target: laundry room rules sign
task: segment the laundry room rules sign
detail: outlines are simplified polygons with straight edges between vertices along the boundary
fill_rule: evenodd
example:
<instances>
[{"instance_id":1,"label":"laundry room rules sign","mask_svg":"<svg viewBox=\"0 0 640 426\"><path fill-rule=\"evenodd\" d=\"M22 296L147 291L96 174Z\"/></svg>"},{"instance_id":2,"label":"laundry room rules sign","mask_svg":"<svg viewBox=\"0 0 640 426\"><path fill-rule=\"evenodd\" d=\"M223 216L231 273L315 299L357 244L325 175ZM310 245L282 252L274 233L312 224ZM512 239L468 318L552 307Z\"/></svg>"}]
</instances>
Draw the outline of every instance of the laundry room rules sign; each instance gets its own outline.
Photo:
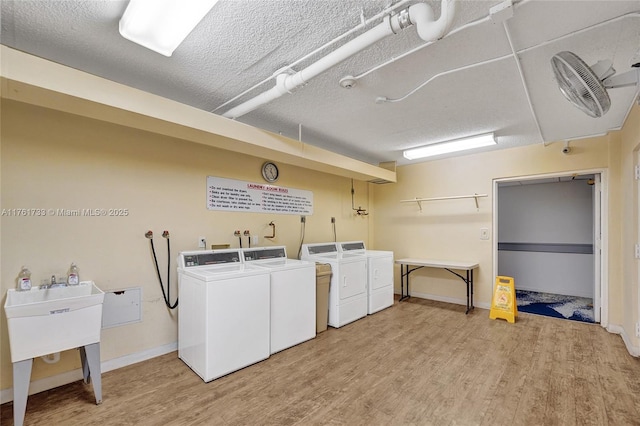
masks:
<instances>
[{"instance_id":1,"label":"laundry room rules sign","mask_svg":"<svg viewBox=\"0 0 640 426\"><path fill-rule=\"evenodd\" d=\"M303 215L313 215L313 193L310 191L242 181L209 176L207 180L207 210L228 211L288 214Z\"/></svg>"}]
</instances>

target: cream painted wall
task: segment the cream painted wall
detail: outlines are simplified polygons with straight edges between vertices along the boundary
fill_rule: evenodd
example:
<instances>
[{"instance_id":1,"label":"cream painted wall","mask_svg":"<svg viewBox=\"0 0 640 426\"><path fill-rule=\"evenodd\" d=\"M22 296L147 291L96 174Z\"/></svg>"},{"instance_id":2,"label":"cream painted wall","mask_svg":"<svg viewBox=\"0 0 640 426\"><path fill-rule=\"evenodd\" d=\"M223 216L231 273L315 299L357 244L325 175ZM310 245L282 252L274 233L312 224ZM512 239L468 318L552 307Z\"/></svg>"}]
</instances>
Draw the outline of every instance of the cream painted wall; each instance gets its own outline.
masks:
<instances>
[{"instance_id":1,"label":"cream painted wall","mask_svg":"<svg viewBox=\"0 0 640 426\"><path fill-rule=\"evenodd\" d=\"M259 245L286 245L290 257L296 257L300 238L300 217L292 215L216 212L206 210L206 179L209 175L261 183L260 167L265 159L243 155L129 128L3 99L1 122L1 208L6 209L22 208L67 209L100 208L125 208L130 211L127 217L1 217L1 282L3 301L7 290L15 286L15 279L22 265L29 266L35 283L54 274L64 274L72 261L79 264L81 280L93 279L104 291L139 286L143 289L143 319L141 323L102 330L102 361L133 354L175 342L177 338L176 313L165 308L153 265L148 241L143 237L146 230L153 230L161 271L166 271L166 242L160 235L165 229L170 231L172 247L172 295L176 294L175 259L179 251L197 249L198 236L205 236L209 244L229 243L233 248L239 245L232 231L249 229L252 234L261 236ZM306 219L306 242L330 241L334 238L329 218L336 217L338 240L361 239L368 243L369 217L355 217L351 210L350 179L282 164L279 186L311 190L314 195L314 214ZM76 350L64 352L59 364L49 365L38 359L34 364L32 381L79 368L79 357ZM6 319L3 311L0 322L1 390L12 386L11 364ZM368 206L368 183L354 181L357 203ZM276 223L277 238L272 242L261 237L271 233L270 220Z\"/></svg>"},{"instance_id":2,"label":"cream painted wall","mask_svg":"<svg viewBox=\"0 0 640 426\"><path fill-rule=\"evenodd\" d=\"M634 258L634 247L639 241L638 223L640 219L639 202L639 189L640 181L634 180L634 166L638 164L637 160L640 147L640 106L636 106L631 112L620 135L621 141L621 162L620 166L622 183L621 188L623 204L620 210L621 216L621 231L622 275L621 279L624 284L623 301L623 320L622 325L629 342L638 349L640 357L640 339L635 334L635 324L640 322L640 287L639 276L640 270L639 261Z\"/></svg>"},{"instance_id":3,"label":"cream painted wall","mask_svg":"<svg viewBox=\"0 0 640 426\"><path fill-rule=\"evenodd\" d=\"M492 228L493 208L493 179L606 168L610 165L609 155L620 143L605 137L572 142L572 155L561 155L562 143L555 143L545 147L542 144L426 162L401 167L397 169L398 184L374 187L375 213L373 245L379 249L395 250L396 258L409 257L478 261L481 265L475 276L475 305L489 307L493 285L493 240L495 236ZM412 274L412 293L447 300L463 302L465 298L465 286L458 278L442 270L422 269ZM620 230L610 222L609 248L610 252L609 301L610 320L618 324L623 323L622 304L623 286L615 271L619 270L619 254L614 251L620 244ZM472 199L425 202L421 213L415 203L400 204L399 200L420 197L439 197L471 194L486 193L489 197L480 199L478 212ZM480 240L480 228L489 228L491 239L487 241ZM619 210L620 197L616 196L609 200L614 203L610 210ZM396 291L399 292L399 268L396 268ZM609 182L615 193L620 185L616 182Z\"/></svg>"},{"instance_id":4,"label":"cream painted wall","mask_svg":"<svg viewBox=\"0 0 640 426\"><path fill-rule=\"evenodd\" d=\"M79 263L82 279L93 279L105 290L136 286L143 287L143 322L102 331L102 361L135 353L177 341L176 317L164 307L144 232L150 228L155 232L160 264L166 265L165 244L159 236L163 229L171 231L173 260L179 250L196 249L197 237L204 234L209 244L226 243L238 246L232 231L250 229L253 234L268 235L271 219L277 224L277 240L271 243L262 239L260 244L286 245L291 257L297 253L300 225L298 216L216 212L205 210L205 180L208 175L259 182L262 158L250 157L133 129L10 101L1 101L1 208L129 208L128 217L99 218L57 217L0 217L0 235L2 294L13 287L21 264L29 265L36 283L43 277L64 273L71 260ZM363 239L372 249L395 250L395 257L426 257L478 260L481 266L476 277L476 304L489 305L492 288L493 242L479 240L480 228L492 228L493 179L607 167L609 178L609 323L620 325L632 346L640 346L633 332L638 318L638 265L631 252L637 234L637 188L632 176L635 152L640 144L640 107L635 106L623 130L609 136L574 142L572 156L560 155L561 143L533 146L427 162L398 168L398 184L376 185L355 181L355 205L369 209L369 217L356 217L352 214L349 179L282 164L279 185L314 191L314 215L307 219L306 242L319 242L333 239L330 217L336 217L338 240ZM446 272L422 269L412 275L412 292L463 301L464 285ZM59 363L51 366L37 359L31 379L48 377L80 367L77 351L66 351ZM5 316L2 312L0 332L0 390L11 387L11 367ZM490 195L481 199L479 212L471 199L424 203L422 213L415 204L399 204L400 199L468 194L476 192ZM396 269L396 287L399 292L399 273ZM172 282L175 288L176 275L172 267Z\"/></svg>"}]
</instances>

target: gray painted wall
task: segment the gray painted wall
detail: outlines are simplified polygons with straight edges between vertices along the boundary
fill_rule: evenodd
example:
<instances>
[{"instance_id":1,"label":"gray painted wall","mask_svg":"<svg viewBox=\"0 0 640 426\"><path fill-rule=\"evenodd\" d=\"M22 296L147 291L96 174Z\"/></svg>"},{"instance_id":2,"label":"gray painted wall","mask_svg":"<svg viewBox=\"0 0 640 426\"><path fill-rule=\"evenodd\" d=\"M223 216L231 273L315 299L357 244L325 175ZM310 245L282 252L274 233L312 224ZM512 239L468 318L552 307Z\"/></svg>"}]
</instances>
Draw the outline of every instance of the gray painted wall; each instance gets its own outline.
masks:
<instances>
[{"instance_id":1,"label":"gray painted wall","mask_svg":"<svg viewBox=\"0 0 640 426\"><path fill-rule=\"evenodd\" d=\"M563 251L571 251L572 244L593 244L593 186L588 185L585 180L575 180L562 182L499 186L498 191L498 243L534 243L559 244L563 246ZM520 289L588 297L594 298L594 256L591 254L498 250L498 274L514 277L516 288Z\"/></svg>"}]
</instances>

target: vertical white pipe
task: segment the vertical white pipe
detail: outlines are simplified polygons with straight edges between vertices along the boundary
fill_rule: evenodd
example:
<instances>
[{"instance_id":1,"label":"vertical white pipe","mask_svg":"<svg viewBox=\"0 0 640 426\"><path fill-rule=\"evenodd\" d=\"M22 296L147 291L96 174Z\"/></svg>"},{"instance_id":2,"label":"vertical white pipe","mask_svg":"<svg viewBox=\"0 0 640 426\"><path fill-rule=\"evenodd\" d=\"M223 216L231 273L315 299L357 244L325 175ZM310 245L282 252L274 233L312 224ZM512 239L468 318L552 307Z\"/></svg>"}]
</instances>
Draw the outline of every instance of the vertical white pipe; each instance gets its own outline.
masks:
<instances>
[{"instance_id":1,"label":"vertical white pipe","mask_svg":"<svg viewBox=\"0 0 640 426\"><path fill-rule=\"evenodd\" d=\"M427 42L441 39L447 32L453 21L455 10L455 0L441 0L441 14L437 21L433 21L433 13L430 7L424 3L419 3L414 5L409 8L409 15L412 23L416 25L416 29L420 38Z\"/></svg>"},{"instance_id":2,"label":"vertical white pipe","mask_svg":"<svg viewBox=\"0 0 640 426\"><path fill-rule=\"evenodd\" d=\"M55 352L57 353L50 354L43 356L41 356L41 358L44 362L48 364L52 364L57 363L60 359L60 352Z\"/></svg>"}]
</instances>

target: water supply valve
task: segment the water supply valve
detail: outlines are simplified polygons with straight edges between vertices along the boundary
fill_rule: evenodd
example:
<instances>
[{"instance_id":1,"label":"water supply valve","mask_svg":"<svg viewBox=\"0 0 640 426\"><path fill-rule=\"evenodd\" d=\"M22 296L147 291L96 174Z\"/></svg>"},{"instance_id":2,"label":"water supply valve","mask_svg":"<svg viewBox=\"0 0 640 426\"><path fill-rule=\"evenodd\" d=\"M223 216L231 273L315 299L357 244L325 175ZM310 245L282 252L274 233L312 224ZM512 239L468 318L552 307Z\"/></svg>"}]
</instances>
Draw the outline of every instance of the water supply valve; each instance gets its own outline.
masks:
<instances>
[{"instance_id":1,"label":"water supply valve","mask_svg":"<svg viewBox=\"0 0 640 426\"><path fill-rule=\"evenodd\" d=\"M239 241L239 247L242 248L242 235L240 230L235 230L234 232L234 236L238 237Z\"/></svg>"}]
</instances>

